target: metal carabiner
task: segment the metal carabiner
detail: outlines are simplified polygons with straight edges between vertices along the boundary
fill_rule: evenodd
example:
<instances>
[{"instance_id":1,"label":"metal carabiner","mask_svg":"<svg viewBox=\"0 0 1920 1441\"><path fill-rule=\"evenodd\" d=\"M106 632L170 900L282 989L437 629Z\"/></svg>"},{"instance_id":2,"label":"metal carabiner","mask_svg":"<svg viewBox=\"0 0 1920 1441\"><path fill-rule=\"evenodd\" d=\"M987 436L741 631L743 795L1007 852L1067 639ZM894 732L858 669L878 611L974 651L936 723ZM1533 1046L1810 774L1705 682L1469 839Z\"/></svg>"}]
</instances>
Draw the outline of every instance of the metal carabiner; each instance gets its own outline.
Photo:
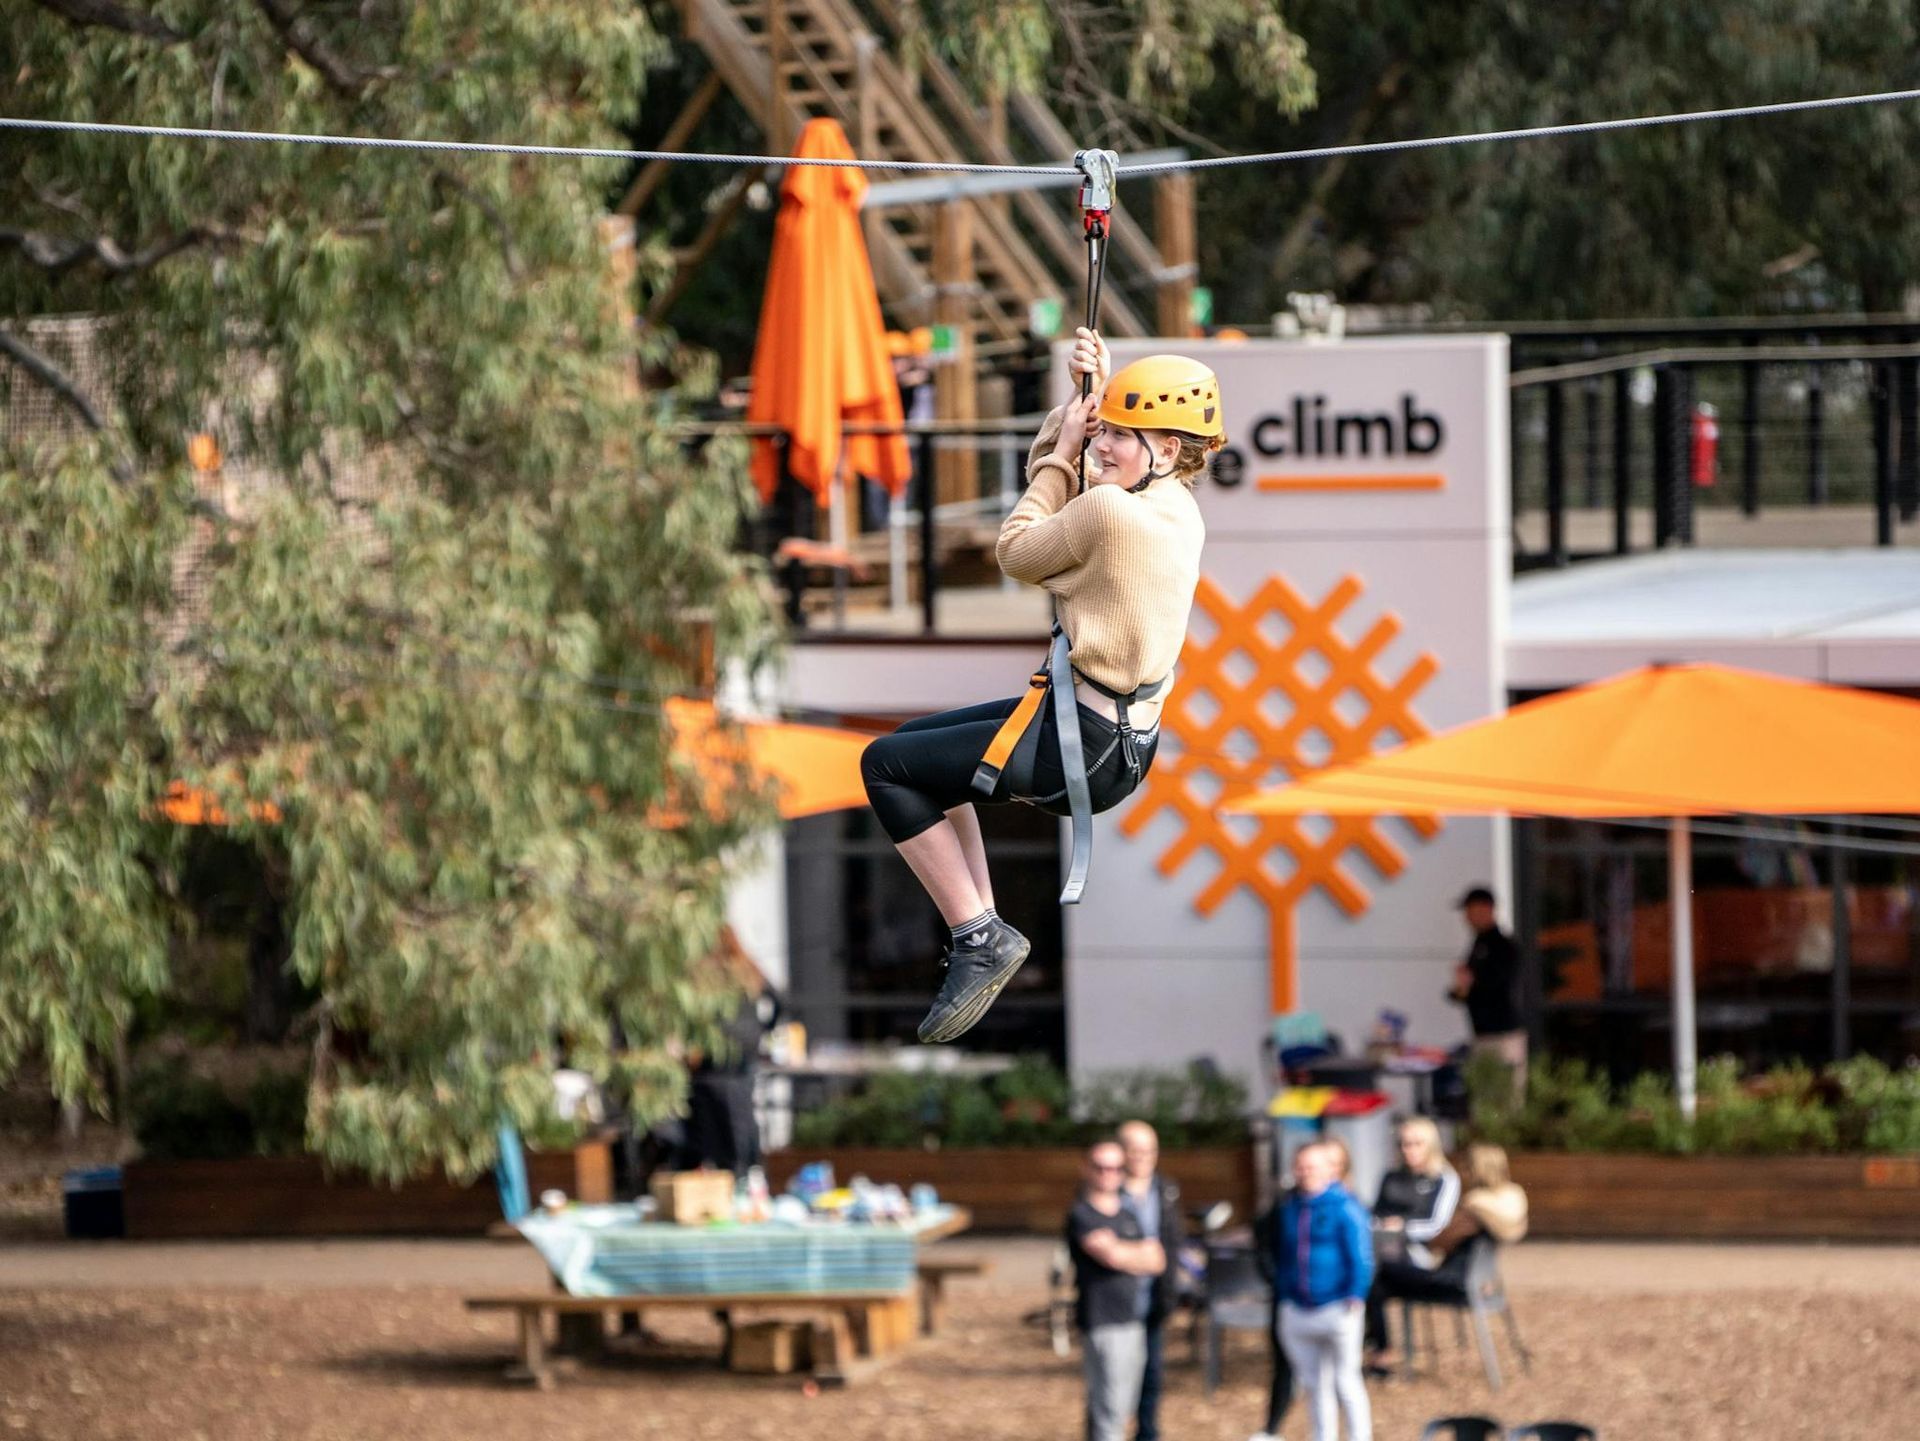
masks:
<instances>
[{"instance_id":1,"label":"metal carabiner","mask_svg":"<svg viewBox=\"0 0 1920 1441\"><path fill-rule=\"evenodd\" d=\"M1118 175L1118 154L1109 149L1083 149L1075 153L1073 165L1081 174L1080 206L1083 212L1083 222L1088 232L1104 236L1108 228L1108 219L1114 207Z\"/></svg>"}]
</instances>

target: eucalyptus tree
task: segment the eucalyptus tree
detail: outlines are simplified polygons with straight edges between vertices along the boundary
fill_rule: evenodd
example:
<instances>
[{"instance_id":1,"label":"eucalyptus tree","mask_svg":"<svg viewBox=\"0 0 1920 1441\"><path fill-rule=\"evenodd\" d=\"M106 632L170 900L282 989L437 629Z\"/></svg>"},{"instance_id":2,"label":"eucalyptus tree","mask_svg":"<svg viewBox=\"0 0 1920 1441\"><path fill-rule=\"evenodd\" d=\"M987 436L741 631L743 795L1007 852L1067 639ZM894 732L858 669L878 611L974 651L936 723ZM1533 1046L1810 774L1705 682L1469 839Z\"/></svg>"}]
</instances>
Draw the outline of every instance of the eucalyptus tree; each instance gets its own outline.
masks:
<instances>
[{"instance_id":1,"label":"eucalyptus tree","mask_svg":"<svg viewBox=\"0 0 1920 1441\"><path fill-rule=\"evenodd\" d=\"M558 1055L607 1077L644 1123L678 1104L681 1044L702 1038L731 998L705 963L719 932L728 855L766 816L764 797L677 758L659 701L694 685L704 667L756 661L774 634L764 584L734 547L747 492L738 455L691 456L670 430L674 403L637 376L699 372L666 338L637 339L602 216L618 169L610 162L18 132L0 135L0 367L10 418L0 462L0 1074L42 1056L60 1096L100 1098L102 1068L136 1003L168 985L169 898L181 836L159 807L172 783L194 791L278 876L311 1055L309 1142L332 1159L396 1177L433 1161L467 1174L490 1160L496 1122L537 1116ZM242 129L614 146L665 46L640 8L578 1L14 0L0 42L6 111L17 115Z\"/></svg>"}]
</instances>

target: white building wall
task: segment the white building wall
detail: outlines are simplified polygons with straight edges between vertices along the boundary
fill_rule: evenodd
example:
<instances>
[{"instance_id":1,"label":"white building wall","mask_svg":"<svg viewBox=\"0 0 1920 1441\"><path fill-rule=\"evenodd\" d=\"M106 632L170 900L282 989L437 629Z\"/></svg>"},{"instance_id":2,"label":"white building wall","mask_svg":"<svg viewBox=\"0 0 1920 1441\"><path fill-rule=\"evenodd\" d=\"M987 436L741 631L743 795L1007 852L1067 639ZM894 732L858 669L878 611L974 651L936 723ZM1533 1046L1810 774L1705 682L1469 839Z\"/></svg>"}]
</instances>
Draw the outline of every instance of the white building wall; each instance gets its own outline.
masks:
<instances>
[{"instance_id":1,"label":"white building wall","mask_svg":"<svg viewBox=\"0 0 1920 1441\"><path fill-rule=\"evenodd\" d=\"M1508 571L1506 346L1499 336L1313 343L1184 344L1220 374L1233 453L1224 469L1197 491L1210 530L1202 573L1229 607L1245 609L1272 578L1314 609L1343 585L1357 585L1326 646L1337 653L1360 646L1383 617L1398 619L1398 635L1356 666L1389 687L1428 657L1436 668L1410 698L1414 720L1433 731L1488 715L1504 706L1503 636ZM1132 838L1120 826L1139 798L1098 822L1092 885L1068 923L1070 1059L1076 1071L1181 1064L1203 1054L1252 1082L1273 1011L1274 908L1243 886L1206 915L1195 903L1226 862L1207 844L1175 868L1172 853L1194 827L1188 816L1163 808ZM1470 882L1504 882L1504 841L1490 821L1453 821L1428 841L1390 818L1373 824L1406 861L1397 879L1350 850L1342 867L1364 896L1365 913L1350 917L1319 887L1291 906L1298 1007L1319 1012L1351 1045L1361 1042L1382 1007L1405 1012L1413 1040L1450 1043L1464 1033L1461 1015L1443 997L1466 940L1452 904ZM1313 699L1334 677L1323 655L1303 659L1288 652L1289 623L1269 612L1237 622L1262 636L1259 663L1185 664L1175 695L1202 722L1214 712L1207 685L1252 693L1272 731L1213 738L1229 758L1186 785L1195 798L1213 794L1234 761L1265 754L1299 707L1281 673ZM1391 426L1369 425L1369 455L1359 455L1358 426L1346 430L1346 454L1331 454L1336 417L1392 417ZM1375 702L1348 686L1334 713L1351 725ZM1155 771L1163 780L1183 747L1171 719ZM1215 623L1197 606L1189 650L1215 637ZM1289 876L1297 863L1283 850L1262 856L1272 875ZM1165 342L1116 346L1115 367ZM1298 456L1293 430L1312 436L1318 417L1321 443ZM1421 453L1409 454L1405 422L1411 406ZM1229 821L1230 835L1252 836L1255 821ZM1303 759L1325 761L1310 737L1299 749Z\"/></svg>"}]
</instances>

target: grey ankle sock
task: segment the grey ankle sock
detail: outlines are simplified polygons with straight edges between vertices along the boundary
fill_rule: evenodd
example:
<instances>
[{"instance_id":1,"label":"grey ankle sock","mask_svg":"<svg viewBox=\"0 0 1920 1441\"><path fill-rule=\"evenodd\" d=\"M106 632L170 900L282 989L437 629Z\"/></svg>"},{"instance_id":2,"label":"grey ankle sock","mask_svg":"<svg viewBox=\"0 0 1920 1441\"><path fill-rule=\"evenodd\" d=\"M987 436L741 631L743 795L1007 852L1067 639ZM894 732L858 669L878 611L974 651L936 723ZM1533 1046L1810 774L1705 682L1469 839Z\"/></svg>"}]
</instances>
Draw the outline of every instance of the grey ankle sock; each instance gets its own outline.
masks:
<instances>
[{"instance_id":1,"label":"grey ankle sock","mask_svg":"<svg viewBox=\"0 0 1920 1441\"><path fill-rule=\"evenodd\" d=\"M978 916L959 926L951 927L951 937L955 946L961 946L999 921L995 908L989 907Z\"/></svg>"}]
</instances>

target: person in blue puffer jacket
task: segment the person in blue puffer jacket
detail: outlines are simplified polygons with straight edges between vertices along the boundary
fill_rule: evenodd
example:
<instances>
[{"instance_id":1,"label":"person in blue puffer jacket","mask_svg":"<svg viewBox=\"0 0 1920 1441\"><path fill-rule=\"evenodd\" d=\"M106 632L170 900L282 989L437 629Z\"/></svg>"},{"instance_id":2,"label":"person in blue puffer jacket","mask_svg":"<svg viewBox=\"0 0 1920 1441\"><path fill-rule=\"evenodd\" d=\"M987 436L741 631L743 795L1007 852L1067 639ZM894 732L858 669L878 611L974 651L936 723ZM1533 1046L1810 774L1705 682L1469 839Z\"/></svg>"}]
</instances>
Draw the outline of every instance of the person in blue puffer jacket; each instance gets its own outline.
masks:
<instances>
[{"instance_id":1,"label":"person in blue puffer jacket","mask_svg":"<svg viewBox=\"0 0 1920 1441\"><path fill-rule=\"evenodd\" d=\"M1361 1369L1364 1305L1375 1272L1370 1223L1366 1210L1340 1182L1344 1148L1322 1141L1302 1148L1294 1158L1296 1189L1284 1205L1274 1234L1275 1286L1281 1301L1280 1340L1310 1405L1313 1441L1339 1441L1339 1416L1344 1415L1349 1441L1371 1441L1371 1414Z\"/></svg>"}]
</instances>

